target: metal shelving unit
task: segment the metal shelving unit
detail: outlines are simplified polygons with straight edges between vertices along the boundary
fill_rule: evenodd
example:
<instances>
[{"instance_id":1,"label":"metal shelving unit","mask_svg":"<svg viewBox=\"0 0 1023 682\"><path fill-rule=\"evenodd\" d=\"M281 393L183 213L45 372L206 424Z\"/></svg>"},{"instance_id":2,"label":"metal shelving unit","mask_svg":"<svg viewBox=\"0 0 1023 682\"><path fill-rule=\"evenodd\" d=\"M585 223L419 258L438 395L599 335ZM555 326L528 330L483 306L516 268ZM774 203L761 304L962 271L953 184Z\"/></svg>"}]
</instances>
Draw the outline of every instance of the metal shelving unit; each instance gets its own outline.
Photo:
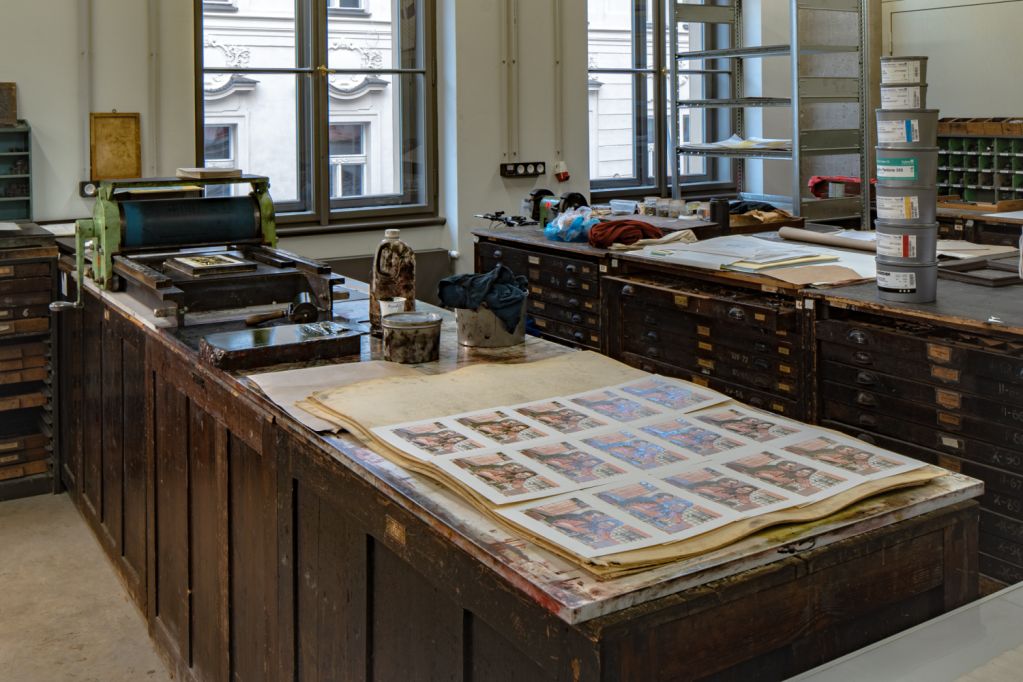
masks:
<instances>
[{"instance_id":1,"label":"metal shelving unit","mask_svg":"<svg viewBox=\"0 0 1023 682\"><path fill-rule=\"evenodd\" d=\"M750 46L742 44L744 18L742 0L732 0L728 5L704 5L669 2L669 26L698 23L730 26L731 47L679 52L678 30L671 30L671 51L674 56L670 76L671 92L679 94L680 76L693 75L729 78L728 94L719 98L679 99L671 112L671 140L680 140L680 108L731 109L732 132L745 138L745 109L771 107L789 107L792 111L792 148L787 150L769 149L724 150L671 142L670 152L675 155L677 172L673 174L673 198L680 196L681 157L689 156L735 160L735 175L743 198L764 200L782 205L809 220L870 216L869 192L865 190L861 196L819 199L809 194L808 181L815 174L809 160L823 157L858 156L859 175L865 189L871 176L867 109L868 65L863 53L868 16L868 0L789 0L791 44ZM789 56L791 60L791 97L745 96L743 90L744 62L748 60ZM791 160L791 190L789 195L751 195L743 192L744 160ZM823 12L855 15L858 34L857 44L827 44L806 14ZM831 128L808 127L811 107L829 104L855 105L858 110L857 127ZM856 74L815 72L810 57L842 54L855 55ZM714 60L728 60L730 68L721 68Z\"/></svg>"}]
</instances>

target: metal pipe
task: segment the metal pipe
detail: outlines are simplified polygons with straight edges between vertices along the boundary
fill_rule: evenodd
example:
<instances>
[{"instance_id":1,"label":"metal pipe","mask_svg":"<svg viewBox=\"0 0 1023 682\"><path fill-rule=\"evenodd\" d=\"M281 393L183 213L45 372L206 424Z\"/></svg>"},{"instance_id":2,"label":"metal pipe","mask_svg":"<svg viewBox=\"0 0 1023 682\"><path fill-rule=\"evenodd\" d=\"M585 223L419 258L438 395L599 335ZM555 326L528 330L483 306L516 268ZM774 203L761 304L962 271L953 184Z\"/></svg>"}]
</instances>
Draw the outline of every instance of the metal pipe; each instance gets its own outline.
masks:
<instances>
[{"instance_id":1,"label":"metal pipe","mask_svg":"<svg viewBox=\"0 0 1023 682\"><path fill-rule=\"evenodd\" d=\"M562 161L564 128L563 115L563 72L562 61L563 57L562 38L562 21L561 0L552 0L553 26L554 60L554 89L553 93L554 105L554 149L556 161Z\"/></svg>"},{"instance_id":2,"label":"metal pipe","mask_svg":"<svg viewBox=\"0 0 1023 682\"><path fill-rule=\"evenodd\" d=\"M509 12L508 5L513 0L502 0L500 7L499 48L501 63L499 74L500 123L502 132L502 161L508 161L510 152L508 131L510 102L509 100L510 86L508 43L508 33L507 24Z\"/></svg>"},{"instance_id":3,"label":"metal pipe","mask_svg":"<svg viewBox=\"0 0 1023 682\"><path fill-rule=\"evenodd\" d=\"M666 134L667 158L672 159L671 195L673 199L679 199L681 195L680 178L681 173L680 164L681 157L677 151L682 142L679 133L680 126L678 101L679 97L678 54L679 53L677 6L674 1L668 1L669 56L671 60L669 81L670 93L670 128Z\"/></svg>"},{"instance_id":4,"label":"metal pipe","mask_svg":"<svg viewBox=\"0 0 1023 682\"><path fill-rule=\"evenodd\" d=\"M147 6L148 52L148 99L149 117L147 135L148 145L147 163L149 176L157 176L159 172L161 156L159 138L160 120L160 81L159 66L160 44L159 21L160 17L159 0L148 0Z\"/></svg>"},{"instance_id":5,"label":"metal pipe","mask_svg":"<svg viewBox=\"0 0 1023 682\"><path fill-rule=\"evenodd\" d=\"M79 53L78 68L78 101L79 117L81 128L81 146L82 162L80 175L83 180L91 180L90 114L92 110L92 69L93 65L92 48L92 0L78 0L77 6L78 48Z\"/></svg>"},{"instance_id":6,"label":"metal pipe","mask_svg":"<svg viewBox=\"0 0 1023 682\"><path fill-rule=\"evenodd\" d=\"M520 99L519 74L518 27L519 9L518 0L509 0L508 6L509 10L507 29L508 37L509 74L508 83L508 138L509 160L516 161L519 157L519 105Z\"/></svg>"}]
</instances>

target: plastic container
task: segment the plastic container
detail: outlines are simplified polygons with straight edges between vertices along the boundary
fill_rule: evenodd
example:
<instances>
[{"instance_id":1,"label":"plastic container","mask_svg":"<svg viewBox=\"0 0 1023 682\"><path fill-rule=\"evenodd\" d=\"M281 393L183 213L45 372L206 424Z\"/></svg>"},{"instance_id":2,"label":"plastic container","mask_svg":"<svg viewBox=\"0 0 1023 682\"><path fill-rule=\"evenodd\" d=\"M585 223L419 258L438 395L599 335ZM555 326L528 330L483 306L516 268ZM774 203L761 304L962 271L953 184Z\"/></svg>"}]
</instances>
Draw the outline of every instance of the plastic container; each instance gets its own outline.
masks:
<instances>
[{"instance_id":1,"label":"plastic container","mask_svg":"<svg viewBox=\"0 0 1023 682\"><path fill-rule=\"evenodd\" d=\"M612 214L617 215L631 215L637 213L637 202L632 200L624 200L612 199L609 203Z\"/></svg>"},{"instance_id":2,"label":"plastic container","mask_svg":"<svg viewBox=\"0 0 1023 682\"><path fill-rule=\"evenodd\" d=\"M879 186L898 187L928 187L936 185L937 177L938 147L911 149L889 149L876 147L876 173Z\"/></svg>"},{"instance_id":3,"label":"plastic container","mask_svg":"<svg viewBox=\"0 0 1023 682\"><path fill-rule=\"evenodd\" d=\"M939 113L937 109L914 110L892 109L876 109L877 142L879 146L887 148L925 148L937 146L937 128Z\"/></svg>"},{"instance_id":4,"label":"plastic container","mask_svg":"<svg viewBox=\"0 0 1023 682\"><path fill-rule=\"evenodd\" d=\"M415 297L415 255L412 249L400 239L400 232L396 229L387 229L383 240L378 247L373 260L371 279L369 309L370 324L372 333L379 334L381 330L381 321L380 298L405 298L405 311L414 311Z\"/></svg>"},{"instance_id":5,"label":"plastic container","mask_svg":"<svg viewBox=\"0 0 1023 682\"><path fill-rule=\"evenodd\" d=\"M401 312L382 317L383 345L383 356L385 360L405 364L419 364L438 360L442 318L437 313L427 312Z\"/></svg>"},{"instance_id":6,"label":"plastic container","mask_svg":"<svg viewBox=\"0 0 1023 682\"><path fill-rule=\"evenodd\" d=\"M921 83L927 83L927 64L928 58L924 56L894 56L881 58L881 85L895 85Z\"/></svg>"},{"instance_id":7,"label":"plastic container","mask_svg":"<svg viewBox=\"0 0 1023 682\"><path fill-rule=\"evenodd\" d=\"M459 345L468 347L491 348L508 347L524 343L527 302L525 298L522 303L522 311L516 327L510 334L503 323L485 304L475 311L468 309L455 309Z\"/></svg>"},{"instance_id":8,"label":"plastic container","mask_svg":"<svg viewBox=\"0 0 1023 682\"><path fill-rule=\"evenodd\" d=\"M936 249L938 234L938 223L914 226L888 224L879 220L876 224L876 249L878 263L893 264L911 264L922 265L935 263L937 258Z\"/></svg>"},{"instance_id":9,"label":"plastic container","mask_svg":"<svg viewBox=\"0 0 1023 682\"><path fill-rule=\"evenodd\" d=\"M914 225L931 224L936 222L937 190L934 186L928 187L890 187L879 183L875 188L875 194L878 220L893 225Z\"/></svg>"},{"instance_id":10,"label":"plastic container","mask_svg":"<svg viewBox=\"0 0 1023 682\"><path fill-rule=\"evenodd\" d=\"M887 263L877 259L877 276L878 296L883 300L914 303L927 303L932 302L936 299L937 279L937 262L920 265Z\"/></svg>"},{"instance_id":11,"label":"plastic container","mask_svg":"<svg viewBox=\"0 0 1023 682\"><path fill-rule=\"evenodd\" d=\"M903 85L881 85L881 109L886 110L901 110L926 109L926 100L928 85L920 83Z\"/></svg>"}]
</instances>

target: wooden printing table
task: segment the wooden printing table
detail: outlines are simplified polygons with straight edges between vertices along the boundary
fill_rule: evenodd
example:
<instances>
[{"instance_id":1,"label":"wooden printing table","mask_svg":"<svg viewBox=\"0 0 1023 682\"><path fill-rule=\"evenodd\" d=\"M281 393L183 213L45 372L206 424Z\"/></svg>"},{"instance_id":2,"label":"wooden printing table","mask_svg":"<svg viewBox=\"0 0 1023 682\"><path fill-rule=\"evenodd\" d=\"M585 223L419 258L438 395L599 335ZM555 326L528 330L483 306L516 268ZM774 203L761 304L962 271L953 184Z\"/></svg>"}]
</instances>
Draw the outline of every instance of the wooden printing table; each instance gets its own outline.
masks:
<instances>
[{"instance_id":1,"label":"wooden printing table","mask_svg":"<svg viewBox=\"0 0 1023 682\"><path fill-rule=\"evenodd\" d=\"M89 285L84 310L60 315L62 478L147 621L151 636L183 680L586 680L777 679L796 673L963 604L976 596L976 481L952 474L929 485L876 497L814 524L774 529L716 552L606 583L499 528L458 498L382 459L346 436L323 436L306 429L260 394L245 377L200 365L195 350L125 294L98 293ZM527 362L571 350L532 337L521 347L476 352L458 348L450 318L445 327L439 372L478 362ZM364 319L365 301L338 303L338 315ZM365 338L361 359L379 357L378 343ZM66 291L73 297L75 284L65 275Z\"/></svg>"}]
</instances>

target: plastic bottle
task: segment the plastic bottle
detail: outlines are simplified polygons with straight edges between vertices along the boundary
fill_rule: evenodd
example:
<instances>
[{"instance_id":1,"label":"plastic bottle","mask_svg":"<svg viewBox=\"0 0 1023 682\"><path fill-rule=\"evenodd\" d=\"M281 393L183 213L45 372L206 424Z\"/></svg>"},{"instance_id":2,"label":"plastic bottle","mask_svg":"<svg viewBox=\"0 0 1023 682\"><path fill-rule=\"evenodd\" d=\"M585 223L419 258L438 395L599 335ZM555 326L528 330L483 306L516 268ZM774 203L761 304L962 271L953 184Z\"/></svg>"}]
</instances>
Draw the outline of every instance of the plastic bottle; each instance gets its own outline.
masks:
<instances>
[{"instance_id":1,"label":"plastic bottle","mask_svg":"<svg viewBox=\"0 0 1023 682\"><path fill-rule=\"evenodd\" d=\"M373 260L369 306L371 331L375 334L381 334L381 317L380 298L405 297L405 311L413 311L415 307L415 254L407 244L399 239L399 229L386 229L385 238L378 247Z\"/></svg>"}]
</instances>

